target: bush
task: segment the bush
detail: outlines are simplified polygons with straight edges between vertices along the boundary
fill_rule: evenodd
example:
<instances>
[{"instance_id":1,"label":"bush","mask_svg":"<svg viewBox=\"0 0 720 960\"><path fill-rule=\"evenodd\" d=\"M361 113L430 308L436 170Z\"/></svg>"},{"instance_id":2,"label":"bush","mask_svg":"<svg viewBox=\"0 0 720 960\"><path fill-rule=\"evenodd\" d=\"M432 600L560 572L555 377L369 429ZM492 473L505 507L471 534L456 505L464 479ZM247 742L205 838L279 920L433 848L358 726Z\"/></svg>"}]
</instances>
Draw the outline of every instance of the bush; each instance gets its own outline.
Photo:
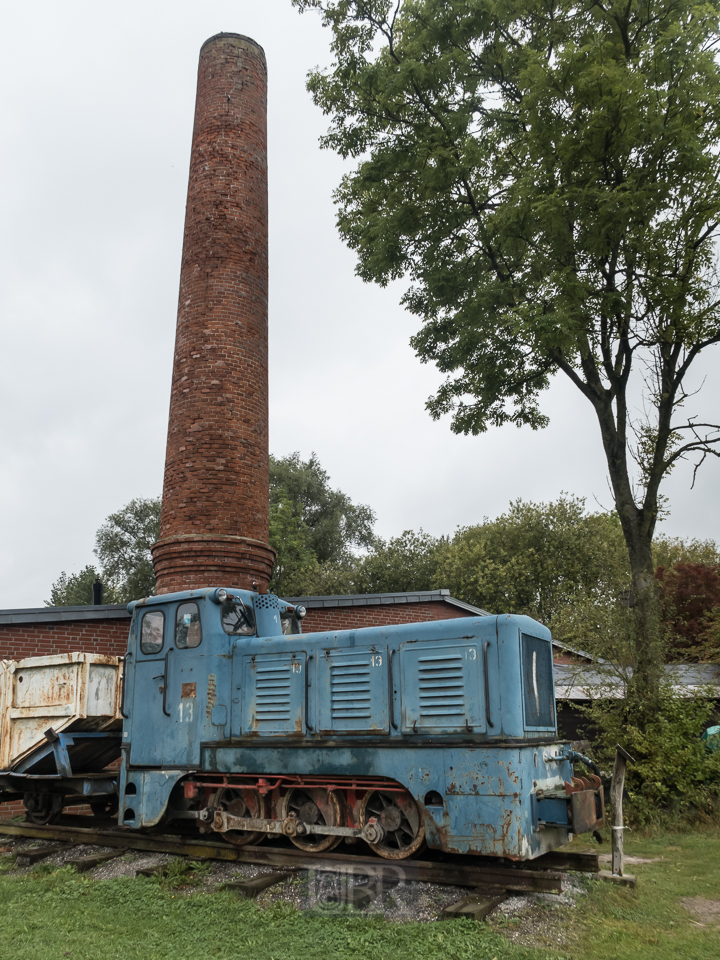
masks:
<instances>
[{"instance_id":1,"label":"bush","mask_svg":"<svg viewBox=\"0 0 720 960\"><path fill-rule=\"evenodd\" d=\"M678 697L671 688L665 687L657 706L650 712L646 706L628 700L596 700L588 707L582 709L594 731L593 744L595 758L604 770L611 771L618 743L637 761L627 767L625 786L627 796L626 819L638 825L658 824L680 819L691 822L714 819L720 812L720 751L713 753L700 738L713 712L714 702L710 696Z\"/></svg>"}]
</instances>

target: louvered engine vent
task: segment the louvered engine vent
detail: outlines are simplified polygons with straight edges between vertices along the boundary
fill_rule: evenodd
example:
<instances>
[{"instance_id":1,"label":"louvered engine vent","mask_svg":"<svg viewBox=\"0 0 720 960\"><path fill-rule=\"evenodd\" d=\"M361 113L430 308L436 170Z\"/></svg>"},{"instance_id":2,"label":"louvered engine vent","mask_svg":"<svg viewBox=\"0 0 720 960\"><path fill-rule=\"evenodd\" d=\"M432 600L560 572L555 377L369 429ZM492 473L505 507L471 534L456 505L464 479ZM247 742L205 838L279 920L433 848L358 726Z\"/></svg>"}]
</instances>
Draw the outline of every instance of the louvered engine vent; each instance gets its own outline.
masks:
<instances>
[{"instance_id":1,"label":"louvered engine vent","mask_svg":"<svg viewBox=\"0 0 720 960\"><path fill-rule=\"evenodd\" d=\"M420 717L444 716L463 716L465 712L465 691L463 661L462 655L445 654L437 656L421 657L418 663Z\"/></svg>"},{"instance_id":2,"label":"louvered engine vent","mask_svg":"<svg viewBox=\"0 0 720 960\"><path fill-rule=\"evenodd\" d=\"M365 719L371 717L371 683L369 658L361 658L349 661L331 663L331 708L333 721L352 719Z\"/></svg>"},{"instance_id":3,"label":"louvered engine vent","mask_svg":"<svg viewBox=\"0 0 720 960\"><path fill-rule=\"evenodd\" d=\"M258 721L286 721L290 719L291 709L291 667L288 663L269 666L257 665L256 670L255 697L255 713Z\"/></svg>"}]
</instances>

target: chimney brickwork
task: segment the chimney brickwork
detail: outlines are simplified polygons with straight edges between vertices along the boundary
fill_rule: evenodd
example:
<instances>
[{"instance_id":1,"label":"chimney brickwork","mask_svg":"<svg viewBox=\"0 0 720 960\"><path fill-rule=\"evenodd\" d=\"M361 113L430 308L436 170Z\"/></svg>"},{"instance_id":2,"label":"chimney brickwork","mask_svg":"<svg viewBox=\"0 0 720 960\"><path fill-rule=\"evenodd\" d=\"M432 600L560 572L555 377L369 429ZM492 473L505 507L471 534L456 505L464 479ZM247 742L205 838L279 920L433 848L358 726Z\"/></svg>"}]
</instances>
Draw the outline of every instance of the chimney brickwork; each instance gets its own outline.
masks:
<instances>
[{"instance_id":1,"label":"chimney brickwork","mask_svg":"<svg viewBox=\"0 0 720 960\"><path fill-rule=\"evenodd\" d=\"M234 34L218 34L203 45L200 56L182 260L177 327L159 542L152 547L158 594L220 585L250 588L253 582L266 589L275 554L268 544L268 226L266 108L267 74L263 50L250 39Z\"/></svg>"}]
</instances>

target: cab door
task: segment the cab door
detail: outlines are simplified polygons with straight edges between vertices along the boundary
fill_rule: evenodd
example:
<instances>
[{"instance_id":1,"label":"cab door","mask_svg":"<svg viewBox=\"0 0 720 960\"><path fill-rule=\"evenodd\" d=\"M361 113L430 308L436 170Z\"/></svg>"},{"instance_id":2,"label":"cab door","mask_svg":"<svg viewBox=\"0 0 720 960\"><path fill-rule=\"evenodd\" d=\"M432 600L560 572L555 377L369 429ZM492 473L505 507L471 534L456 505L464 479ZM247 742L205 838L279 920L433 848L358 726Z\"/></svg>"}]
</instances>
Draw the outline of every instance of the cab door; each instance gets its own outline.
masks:
<instances>
[{"instance_id":1,"label":"cab door","mask_svg":"<svg viewBox=\"0 0 720 960\"><path fill-rule=\"evenodd\" d=\"M165 697L164 683L170 646L168 640L169 629L166 620L166 610L150 607L142 612L138 630L136 648L130 652L126 667L127 674L126 682L130 680L130 672L132 668L132 679L131 696L126 698L131 740L130 763L134 765L160 767L163 761L163 747L167 723L163 708Z\"/></svg>"},{"instance_id":2,"label":"cab door","mask_svg":"<svg viewBox=\"0 0 720 960\"><path fill-rule=\"evenodd\" d=\"M198 601L190 600L161 607L150 606L142 613L139 627L130 713L131 733L130 761L132 765L184 767L199 765L201 741L212 738L214 711L217 699L210 636L205 639Z\"/></svg>"}]
</instances>

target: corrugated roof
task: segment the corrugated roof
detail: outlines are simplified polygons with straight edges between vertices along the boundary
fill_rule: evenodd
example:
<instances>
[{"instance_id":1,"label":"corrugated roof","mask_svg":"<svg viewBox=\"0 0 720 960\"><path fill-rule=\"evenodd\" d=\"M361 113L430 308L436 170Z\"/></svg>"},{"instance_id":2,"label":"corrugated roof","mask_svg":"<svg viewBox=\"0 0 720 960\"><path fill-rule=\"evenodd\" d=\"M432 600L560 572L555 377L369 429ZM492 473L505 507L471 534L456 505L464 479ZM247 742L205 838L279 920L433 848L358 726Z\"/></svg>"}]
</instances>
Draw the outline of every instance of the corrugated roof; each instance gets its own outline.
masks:
<instances>
[{"instance_id":1,"label":"corrugated roof","mask_svg":"<svg viewBox=\"0 0 720 960\"><path fill-rule=\"evenodd\" d=\"M609 666L605 669L582 664L571 665L565 664L555 664L554 670L555 674L556 699L580 701L603 697L618 699L624 696L624 683L619 671ZM676 693L690 696L700 692L704 689L710 689L713 696L720 697L720 665L712 664L669 664L664 667L665 680L671 684ZM632 675L632 669L627 669L628 676Z\"/></svg>"},{"instance_id":2,"label":"corrugated roof","mask_svg":"<svg viewBox=\"0 0 720 960\"><path fill-rule=\"evenodd\" d=\"M308 609L327 609L345 607L372 606L432 602L443 602L462 610L470 615L481 616L492 616L489 612L466 603L450 596L449 590L445 589L430 591L423 591L367 594L322 596L290 597L284 598L290 603L303 605Z\"/></svg>"}]
</instances>

